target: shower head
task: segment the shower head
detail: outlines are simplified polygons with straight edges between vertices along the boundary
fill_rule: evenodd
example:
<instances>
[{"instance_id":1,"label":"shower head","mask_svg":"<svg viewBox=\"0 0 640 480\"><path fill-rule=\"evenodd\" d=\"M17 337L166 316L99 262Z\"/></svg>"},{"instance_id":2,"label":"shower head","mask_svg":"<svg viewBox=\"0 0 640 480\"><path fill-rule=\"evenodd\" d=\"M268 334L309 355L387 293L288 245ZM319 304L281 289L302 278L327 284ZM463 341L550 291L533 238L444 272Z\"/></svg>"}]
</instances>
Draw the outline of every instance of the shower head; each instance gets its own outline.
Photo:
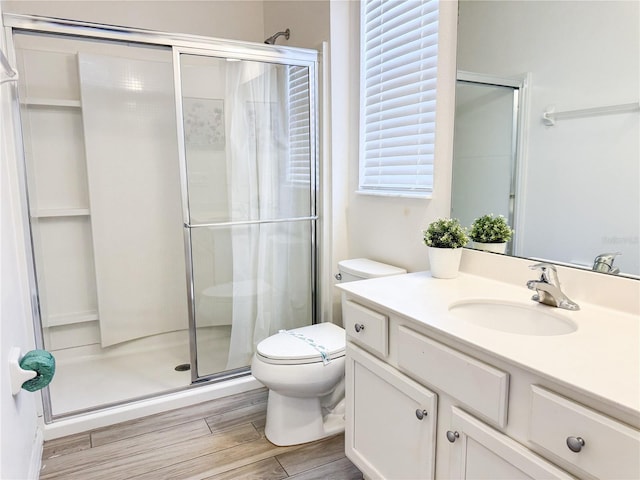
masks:
<instances>
[{"instance_id":1,"label":"shower head","mask_svg":"<svg viewBox=\"0 0 640 480\"><path fill-rule=\"evenodd\" d=\"M266 44L274 45L276 43L276 39L279 37L284 35L287 41L290 37L290 29L288 28L284 31L278 32L271 36L267 38L264 42Z\"/></svg>"}]
</instances>

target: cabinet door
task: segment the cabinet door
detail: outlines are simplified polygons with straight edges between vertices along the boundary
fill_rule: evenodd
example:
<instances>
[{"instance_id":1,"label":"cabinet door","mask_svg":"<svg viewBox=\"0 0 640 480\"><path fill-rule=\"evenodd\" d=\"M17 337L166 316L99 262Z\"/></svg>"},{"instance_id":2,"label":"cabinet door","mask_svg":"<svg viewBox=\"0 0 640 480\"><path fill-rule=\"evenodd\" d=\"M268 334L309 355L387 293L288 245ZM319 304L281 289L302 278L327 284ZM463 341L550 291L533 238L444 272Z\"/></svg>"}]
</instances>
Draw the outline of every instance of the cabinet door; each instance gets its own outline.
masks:
<instances>
[{"instance_id":1,"label":"cabinet door","mask_svg":"<svg viewBox=\"0 0 640 480\"><path fill-rule=\"evenodd\" d=\"M570 479L574 478L512 439L497 431L458 408L453 407L451 428L447 433L446 438L438 439L444 444L452 441L450 459L450 478L455 479L515 480L526 479Z\"/></svg>"},{"instance_id":2,"label":"cabinet door","mask_svg":"<svg viewBox=\"0 0 640 480\"><path fill-rule=\"evenodd\" d=\"M434 467L437 396L423 387L357 347L348 343L346 374L346 454L368 477L379 479L433 479Z\"/></svg>"}]
</instances>

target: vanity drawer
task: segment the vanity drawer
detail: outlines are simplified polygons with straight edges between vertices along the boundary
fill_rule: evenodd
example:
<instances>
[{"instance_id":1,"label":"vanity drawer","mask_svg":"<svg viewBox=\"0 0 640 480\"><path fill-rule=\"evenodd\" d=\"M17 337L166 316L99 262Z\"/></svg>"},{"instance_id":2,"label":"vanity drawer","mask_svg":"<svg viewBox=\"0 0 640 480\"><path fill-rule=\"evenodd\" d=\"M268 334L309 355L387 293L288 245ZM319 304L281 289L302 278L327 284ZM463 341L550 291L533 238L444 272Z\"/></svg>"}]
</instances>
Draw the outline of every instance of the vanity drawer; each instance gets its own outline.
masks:
<instances>
[{"instance_id":1,"label":"vanity drawer","mask_svg":"<svg viewBox=\"0 0 640 480\"><path fill-rule=\"evenodd\" d=\"M343 300L343 321L346 332L349 339L369 350L376 352L386 357L388 354L388 316L377 312L350 300Z\"/></svg>"},{"instance_id":2,"label":"vanity drawer","mask_svg":"<svg viewBox=\"0 0 640 480\"><path fill-rule=\"evenodd\" d=\"M447 393L489 420L504 428L507 422L508 392L509 374L477 360L428 338L400 325L398 337L398 366L411 376Z\"/></svg>"},{"instance_id":3,"label":"vanity drawer","mask_svg":"<svg viewBox=\"0 0 640 480\"><path fill-rule=\"evenodd\" d=\"M587 473L601 479L640 479L640 432L630 427L570 400L539 387L532 386L532 396L530 433L529 440ZM572 451L569 446L570 442L574 448L579 452ZM584 440L584 445L580 445L580 439Z\"/></svg>"}]
</instances>

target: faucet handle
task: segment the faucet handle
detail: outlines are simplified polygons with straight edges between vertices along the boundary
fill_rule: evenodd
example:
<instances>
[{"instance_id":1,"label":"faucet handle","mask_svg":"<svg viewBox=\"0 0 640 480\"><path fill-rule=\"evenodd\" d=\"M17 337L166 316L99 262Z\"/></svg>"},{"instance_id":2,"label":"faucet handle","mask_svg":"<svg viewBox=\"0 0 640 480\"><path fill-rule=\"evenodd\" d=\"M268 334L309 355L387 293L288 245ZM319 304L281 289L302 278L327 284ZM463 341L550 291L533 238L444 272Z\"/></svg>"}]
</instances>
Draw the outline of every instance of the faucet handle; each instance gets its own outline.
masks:
<instances>
[{"instance_id":1,"label":"faucet handle","mask_svg":"<svg viewBox=\"0 0 640 480\"><path fill-rule=\"evenodd\" d=\"M530 265L529 268L533 270L541 270L541 275L540 280L547 283L559 286L556 266L552 264L544 262L541 262L536 264Z\"/></svg>"},{"instance_id":2,"label":"faucet handle","mask_svg":"<svg viewBox=\"0 0 640 480\"><path fill-rule=\"evenodd\" d=\"M615 257L623 254L620 252L612 252L610 253L601 253L595 257L594 262L592 269L595 271L614 274L619 273L619 269L613 267Z\"/></svg>"},{"instance_id":3,"label":"faucet handle","mask_svg":"<svg viewBox=\"0 0 640 480\"><path fill-rule=\"evenodd\" d=\"M543 271L543 272L547 269L552 269L550 270L556 271L556 269L555 265L548 263L544 262L540 262L529 266L530 269L534 270L538 269Z\"/></svg>"}]
</instances>

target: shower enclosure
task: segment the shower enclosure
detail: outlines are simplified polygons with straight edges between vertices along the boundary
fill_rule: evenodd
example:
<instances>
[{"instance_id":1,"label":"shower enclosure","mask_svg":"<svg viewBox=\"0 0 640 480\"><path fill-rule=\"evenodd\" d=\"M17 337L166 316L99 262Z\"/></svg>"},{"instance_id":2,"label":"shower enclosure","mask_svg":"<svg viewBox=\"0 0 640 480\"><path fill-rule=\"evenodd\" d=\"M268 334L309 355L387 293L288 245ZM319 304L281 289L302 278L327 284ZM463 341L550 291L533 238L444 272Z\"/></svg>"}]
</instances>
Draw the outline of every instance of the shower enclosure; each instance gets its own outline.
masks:
<instances>
[{"instance_id":1,"label":"shower enclosure","mask_svg":"<svg viewBox=\"0 0 640 480\"><path fill-rule=\"evenodd\" d=\"M57 360L57 374L44 396L46 421L210 382L246 375L256 343L277 331L310 324L316 319L316 200L318 187L316 141L316 52L311 51L6 14L3 21L10 31L20 78L18 93L25 162L25 213L30 223L34 270L33 289L38 347L52 351Z\"/></svg>"}]
</instances>

